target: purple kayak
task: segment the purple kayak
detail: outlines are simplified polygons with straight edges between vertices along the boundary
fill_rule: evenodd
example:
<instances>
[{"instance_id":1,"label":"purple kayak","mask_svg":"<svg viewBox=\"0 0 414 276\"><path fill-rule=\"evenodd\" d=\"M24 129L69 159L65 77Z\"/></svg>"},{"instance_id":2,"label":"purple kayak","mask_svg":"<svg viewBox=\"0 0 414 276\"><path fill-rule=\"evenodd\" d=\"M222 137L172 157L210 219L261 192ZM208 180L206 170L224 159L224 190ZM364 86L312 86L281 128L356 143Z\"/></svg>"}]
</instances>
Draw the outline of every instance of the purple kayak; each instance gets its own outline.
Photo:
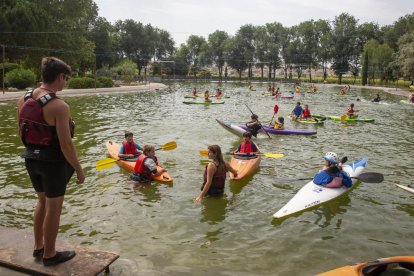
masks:
<instances>
[{"instance_id":1,"label":"purple kayak","mask_svg":"<svg viewBox=\"0 0 414 276\"><path fill-rule=\"evenodd\" d=\"M272 126L266 125L261 126L269 133L279 135L314 135L318 133L316 131L312 131L300 129L276 129ZM239 127L244 129L247 130L247 127L244 125L239 125Z\"/></svg>"}]
</instances>

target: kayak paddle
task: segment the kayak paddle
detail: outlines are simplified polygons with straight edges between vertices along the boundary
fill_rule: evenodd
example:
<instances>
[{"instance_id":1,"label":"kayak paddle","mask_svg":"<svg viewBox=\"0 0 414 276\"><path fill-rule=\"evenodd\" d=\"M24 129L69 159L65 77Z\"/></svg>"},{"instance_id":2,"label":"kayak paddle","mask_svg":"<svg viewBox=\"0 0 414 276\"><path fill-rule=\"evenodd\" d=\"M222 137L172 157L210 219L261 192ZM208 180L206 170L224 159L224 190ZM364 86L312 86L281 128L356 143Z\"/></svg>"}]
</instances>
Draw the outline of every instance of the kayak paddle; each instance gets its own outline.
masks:
<instances>
[{"instance_id":1,"label":"kayak paddle","mask_svg":"<svg viewBox=\"0 0 414 276\"><path fill-rule=\"evenodd\" d=\"M116 161L129 159L131 157L126 157L128 158L121 158L117 159L111 158L105 158L98 161L97 161L96 165L96 169L98 170L102 170L111 167ZM157 148L154 150L161 150L159 149L166 150L166 151L175 149L177 146L176 142L174 141L164 144L161 148Z\"/></svg>"},{"instance_id":2,"label":"kayak paddle","mask_svg":"<svg viewBox=\"0 0 414 276\"><path fill-rule=\"evenodd\" d=\"M359 176L355 177L351 177L351 178L359 180L366 183L379 183L383 182L384 178L383 174L374 172L367 172L365 173L361 173ZM277 179L273 179L277 182L292 182L304 180L311 180L314 178L275 178Z\"/></svg>"},{"instance_id":3,"label":"kayak paddle","mask_svg":"<svg viewBox=\"0 0 414 276\"><path fill-rule=\"evenodd\" d=\"M274 109L274 113L272 118L269 124L272 124L273 120L279 109L278 105L276 104L275 103Z\"/></svg>"},{"instance_id":4,"label":"kayak paddle","mask_svg":"<svg viewBox=\"0 0 414 276\"><path fill-rule=\"evenodd\" d=\"M271 158L279 158L284 157L284 154L276 153L261 153L259 154L251 154L250 156L264 156ZM204 150L200 150L199 152L201 156L208 156L208 150L202 149ZM243 155L248 156L250 155L249 154L239 153L226 152L225 154L232 155Z\"/></svg>"}]
</instances>

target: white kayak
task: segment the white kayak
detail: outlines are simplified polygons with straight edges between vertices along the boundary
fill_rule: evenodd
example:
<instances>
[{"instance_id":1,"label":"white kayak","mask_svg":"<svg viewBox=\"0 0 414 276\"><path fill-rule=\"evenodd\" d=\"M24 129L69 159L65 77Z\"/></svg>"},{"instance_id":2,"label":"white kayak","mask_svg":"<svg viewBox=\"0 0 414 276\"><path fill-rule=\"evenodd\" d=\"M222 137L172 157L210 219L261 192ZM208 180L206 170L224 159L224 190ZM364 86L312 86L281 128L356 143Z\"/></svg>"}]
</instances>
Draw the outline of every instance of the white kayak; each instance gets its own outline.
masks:
<instances>
[{"instance_id":1,"label":"white kayak","mask_svg":"<svg viewBox=\"0 0 414 276\"><path fill-rule=\"evenodd\" d=\"M316 184L311 181L301 188L291 200L272 216L275 218L281 218L322 204L326 202L334 199L350 191L357 186L357 179L352 179L353 185L349 188L342 186L338 188L327 188ZM347 165L343 165L343 171L347 173L351 177L358 177L363 171L367 163L367 158L363 158Z\"/></svg>"},{"instance_id":2,"label":"white kayak","mask_svg":"<svg viewBox=\"0 0 414 276\"><path fill-rule=\"evenodd\" d=\"M243 133L247 131L246 130L239 126L231 123L230 122L226 122L216 119L216 120L223 128L236 135L240 137L243 137ZM266 134L259 132L257 136L257 137L252 136L253 139L259 138L260 139L264 139L269 137Z\"/></svg>"},{"instance_id":3,"label":"white kayak","mask_svg":"<svg viewBox=\"0 0 414 276\"><path fill-rule=\"evenodd\" d=\"M395 185L409 192L414 193L414 189L407 186L402 185L394 183Z\"/></svg>"}]
</instances>

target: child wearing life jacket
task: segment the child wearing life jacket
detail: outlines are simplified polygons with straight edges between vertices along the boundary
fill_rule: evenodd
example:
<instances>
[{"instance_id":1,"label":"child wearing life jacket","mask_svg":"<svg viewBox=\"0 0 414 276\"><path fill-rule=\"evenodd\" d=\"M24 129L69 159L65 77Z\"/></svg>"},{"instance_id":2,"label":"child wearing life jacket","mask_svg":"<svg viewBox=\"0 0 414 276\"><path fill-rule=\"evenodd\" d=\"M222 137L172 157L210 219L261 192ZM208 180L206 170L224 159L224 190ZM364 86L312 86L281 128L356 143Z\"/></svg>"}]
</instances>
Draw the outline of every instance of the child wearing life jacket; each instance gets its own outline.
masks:
<instances>
[{"instance_id":1,"label":"child wearing life jacket","mask_svg":"<svg viewBox=\"0 0 414 276\"><path fill-rule=\"evenodd\" d=\"M346 115L350 118L357 118L358 116L358 115L354 113L358 112L358 110L354 109L354 105L355 104L351 103L346 113Z\"/></svg>"},{"instance_id":2,"label":"child wearing life jacket","mask_svg":"<svg viewBox=\"0 0 414 276\"><path fill-rule=\"evenodd\" d=\"M160 175L167 170L163 168L159 170L157 168L158 163L155 154L155 150L154 146L150 145L144 145L143 149L143 153L137 158L134 168L134 172L131 176L130 179L139 183L144 184L148 183L156 176Z\"/></svg>"},{"instance_id":3,"label":"child wearing life jacket","mask_svg":"<svg viewBox=\"0 0 414 276\"><path fill-rule=\"evenodd\" d=\"M278 119L274 126L274 129L284 129L284 117L280 117L282 116L278 117Z\"/></svg>"},{"instance_id":4,"label":"child wearing life jacket","mask_svg":"<svg viewBox=\"0 0 414 276\"><path fill-rule=\"evenodd\" d=\"M250 132L247 131L243 133L243 142L239 145L237 149L234 153L246 154L248 155L253 154L260 153L259 149L253 141L251 141L252 135Z\"/></svg>"},{"instance_id":5,"label":"child wearing life jacket","mask_svg":"<svg viewBox=\"0 0 414 276\"><path fill-rule=\"evenodd\" d=\"M412 94L411 94L408 100L410 103L414 103L414 93Z\"/></svg>"},{"instance_id":6,"label":"child wearing life jacket","mask_svg":"<svg viewBox=\"0 0 414 276\"><path fill-rule=\"evenodd\" d=\"M336 153L332 152L327 152L324 158L324 165L322 170L317 173L314 177L313 181L315 184L323 186L329 188L336 188L340 187L344 184L348 188L352 186L352 181L348 174L342 171L342 163L345 163L347 161L347 157L343 157L340 163Z\"/></svg>"},{"instance_id":7,"label":"child wearing life jacket","mask_svg":"<svg viewBox=\"0 0 414 276\"><path fill-rule=\"evenodd\" d=\"M118 156L120 158L132 158L136 157L140 154L143 149L140 145L134 142L133 137L133 133L128 131L126 132L125 133L125 140L123 141L119 151Z\"/></svg>"},{"instance_id":8,"label":"child wearing life jacket","mask_svg":"<svg viewBox=\"0 0 414 276\"><path fill-rule=\"evenodd\" d=\"M311 113L309 108L307 104L305 104L304 107L301 118L306 119L306 118L310 118L311 117Z\"/></svg>"},{"instance_id":9,"label":"child wearing life jacket","mask_svg":"<svg viewBox=\"0 0 414 276\"><path fill-rule=\"evenodd\" d=\"M204 100L207 101L212 101L208 98L210 97L209 92L207 89L204 93Z\"/></svg>"},{"instance_id":10,"label":"child wearing life jacket","mask_svg":"<svg viewBox=\"0 0 414 276\"><path fill-rule=\"evenodd\" d=\"M222 93L220 89L218 88L216 91L215 96L218 98L222 96Z\"/></svg>"},{"instance_id":11,"label":"child wearing life jacket","mask_svg":"<svg viewBox=\"0 0 414 276\"><path fill-rule=\"evenodd\" d=\"M247 123L246 122L246 127L247 127L249 132L255 137L257 137L258 132L261 128L261 124L260 126L258 119L258 115L254 114L252 114L251 117L251 121Z\"/></svg>"},{"instance_id":12,"label":"child wearing life jacket","mask_svg":"<svg viewBox=\"0 0 414 276\"><path fill-rule=\"evenodd\" d=\"M192 96L196 96L195 97L197 96L197 91L196 87L193 87L192 92Z\"/></svg>"}]
</instances>

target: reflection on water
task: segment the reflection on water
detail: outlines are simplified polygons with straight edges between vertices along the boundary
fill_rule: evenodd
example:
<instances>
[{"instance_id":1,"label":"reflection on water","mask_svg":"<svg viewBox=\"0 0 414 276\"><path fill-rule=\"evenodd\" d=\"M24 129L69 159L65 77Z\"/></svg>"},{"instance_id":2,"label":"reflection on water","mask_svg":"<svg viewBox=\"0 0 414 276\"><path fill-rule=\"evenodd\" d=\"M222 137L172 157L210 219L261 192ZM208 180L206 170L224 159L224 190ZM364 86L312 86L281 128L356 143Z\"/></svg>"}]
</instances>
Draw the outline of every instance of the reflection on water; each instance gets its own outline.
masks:
<instances>
[{"instance_id":1,"label":"reflection on water","mask_svg":"<svg viewBox=\"0 0 414 276\"><path fill-rule=\"evenodd\" d=\"M224 220L226 216L226 208L229 201L228 200L226 195L221 195L223 196L209 196L205 198L202 202L203 208L202 207L200 222L208 222L208 223L213 225L218 223Z\"/></svg>"},{"instance_id":2,"label":"reflection on water","mask_svg":"<svg viewBox=\"0 0 414 276\"><path fill-rule=\"evenodd\" d=\"M414 244L406 241L412 236L412 220L414 213L413 196L392 184L412 185L412 154L414 150L414 107L399 104L400 97L379 93L383 100L379 105L370 102L377 91L355 89L349 97L337 97L338 88L320 86L317 94L294 95L294 100L278 100L260 95L267 88L267 84L255 84L256 91L247 92L246 84L222 83L222 87L226 95L225 104L206 106L182 104L183 96L191 91L192 87L214 91L218 83L172 84L164 91L68 98L76 124L75 144L87 177L84 185L78 185L72 180L68 187L63 210L59 238L75 243L120 253L122 258L112 265L112 274L174 275L210 273L220 275L313 275L344 264L393 255L410 255L414 250ZM355 107L362 110L360 116L375 119L375 123L345 123L330 121L319 127L285 120L286 128L317 130L317 136L276 136L256 141L262 152L284 153L285 157L277 159L263 157L260 170L246 180L236 181L227 180L223 197L203 199L202 204L195 204L194 199L200 191L205 157L199 156L199 150L218 143L224 152L234 150L241 140L218 125L216 119L242 123L249 121L251 114L243 103L247 103L263 123L272 118L274 105L279 104L278 115L286 117L294 107L297 100L309 105L311 112L328 115L341 115L356 97L362 98ZM362 183L347 195L311 210L280 220L273 220L271 215L288 202L307 181L291 183L275 183L274 178L312 178L320 167L323 153L333 151L352 160L365 156L369 157L367 171L384 173L385 181L380 184ZM0 162L0 226L28 229L32 228L32 214L36 198L19 154L24 150L17 136L15 117L15 103L0 104ZM134 188L128 180L129 173L115 165L99 172L95 168L96 162L106 156L105 142L109 140L122 141L125 130L132 131L138 144L162 145L170 141L176 141L178 146L174 151L157 151L158 158L174 179L174 185L154 183L146 189ZM283 94L289 94L292 86L277 83ZM225 158L228 162L231 156L225 154Z\"/></svg>"}]
</instances>

